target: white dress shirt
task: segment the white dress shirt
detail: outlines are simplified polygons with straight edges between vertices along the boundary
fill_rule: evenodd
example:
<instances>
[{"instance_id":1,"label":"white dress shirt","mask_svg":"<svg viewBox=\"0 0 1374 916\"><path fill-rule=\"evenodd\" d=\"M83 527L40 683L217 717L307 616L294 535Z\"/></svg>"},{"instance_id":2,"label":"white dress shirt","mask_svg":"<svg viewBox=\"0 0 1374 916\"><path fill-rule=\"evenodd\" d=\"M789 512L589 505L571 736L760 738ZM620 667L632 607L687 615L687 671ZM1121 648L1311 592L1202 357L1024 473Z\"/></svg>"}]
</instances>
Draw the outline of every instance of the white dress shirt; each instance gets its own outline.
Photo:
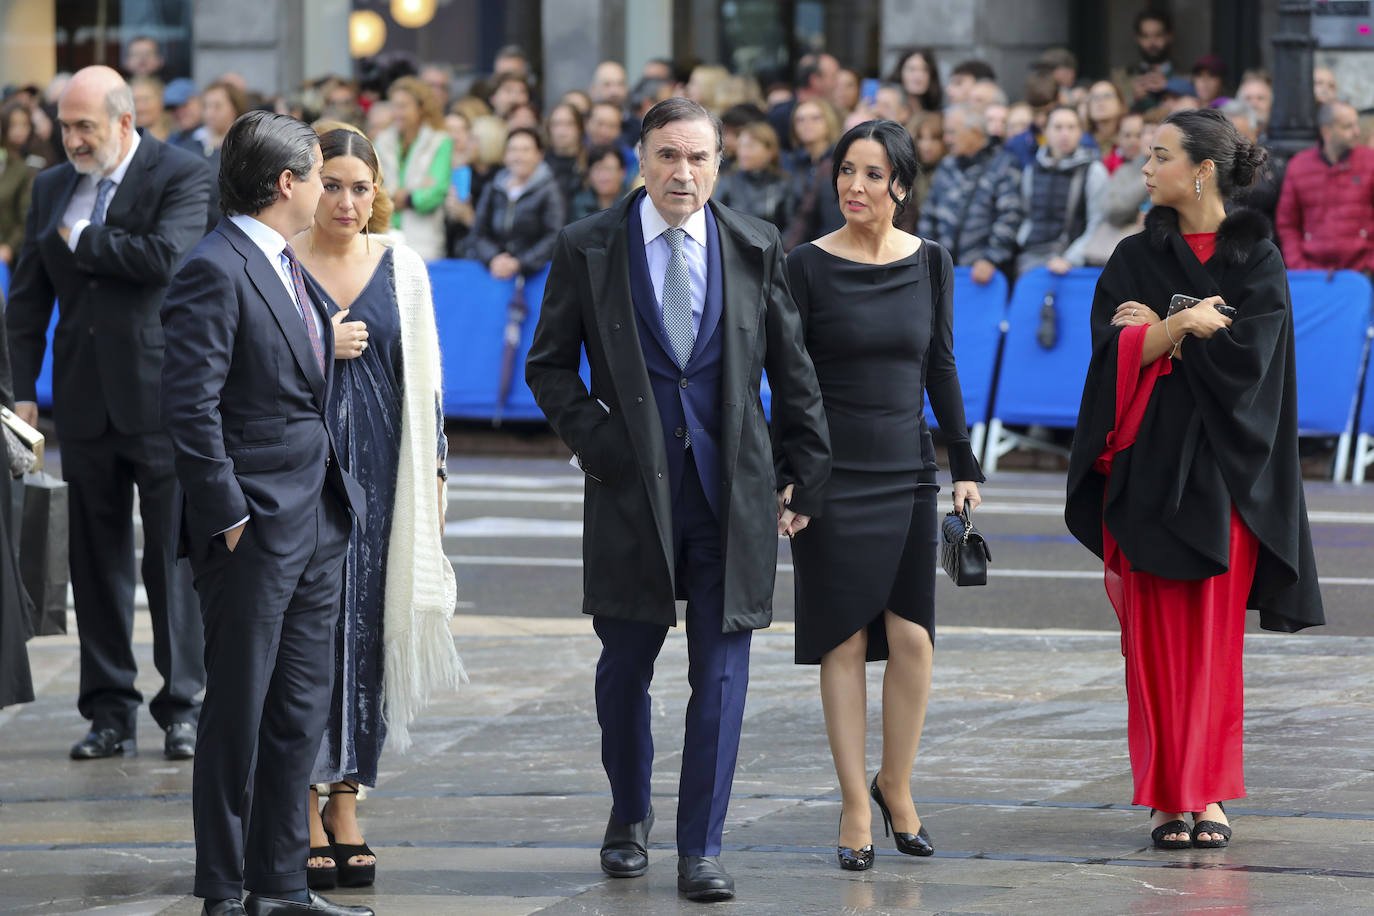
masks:
<instances>
[{"instance_id":1,"label":"white dress shirt","mask_svg":"<svg viewBox=\"0 0 1374 916\"><path fill-rule=\"evenodd\" d=\"M78 182L63 216L61 225L71 229L68 239L69 249L75 253L82 232L90 223L90 218L97 199L99 182L107 178L115 184L105 203L106 212L126 174L141 141L138 131L134 129L129 150L123 158L108 175L82 175Z\"/></svg>"},{"instance_id":2,"label":"white dress shirt","mask_svg":"<svg viewBox=\"0 0 1374 916\"><path fill-rule=\"evenodd\" d=\"M694 330L699 334L704 310L707 281L707 226L704 207L691 215L682 227L686 232L683 242L683 249L689 272ZM662 294L666 270L672 249L663 233L669 227L646 193L641 202L640 213L649 275L653 284L658 313L662 317Z\"/></svg>"}]
</instances>

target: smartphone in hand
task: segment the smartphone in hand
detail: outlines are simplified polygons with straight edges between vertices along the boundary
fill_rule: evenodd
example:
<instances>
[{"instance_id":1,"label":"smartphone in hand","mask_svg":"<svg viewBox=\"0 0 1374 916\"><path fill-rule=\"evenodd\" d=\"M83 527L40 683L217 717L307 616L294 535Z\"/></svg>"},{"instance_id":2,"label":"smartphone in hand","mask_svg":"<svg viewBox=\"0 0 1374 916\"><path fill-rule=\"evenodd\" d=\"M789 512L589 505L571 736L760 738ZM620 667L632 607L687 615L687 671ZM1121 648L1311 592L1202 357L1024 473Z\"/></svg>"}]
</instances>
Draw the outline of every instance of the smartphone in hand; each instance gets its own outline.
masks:
<instances>
[{"instance_id":1,"label":"smartphone in hand","mask_svg":"<svg viewBox=\"0 0 1374 916\"><path fill-rule=\"evenodd\" d=\"M1202 301L1199 298L1176 293L1172 298L1166 316L1171 316L1185 309L1190 308ZM1222 304L1215 306L1217 312L1228 318L1235 319L1238 310L1231 306Z\"/></svg>"}]
</instances>

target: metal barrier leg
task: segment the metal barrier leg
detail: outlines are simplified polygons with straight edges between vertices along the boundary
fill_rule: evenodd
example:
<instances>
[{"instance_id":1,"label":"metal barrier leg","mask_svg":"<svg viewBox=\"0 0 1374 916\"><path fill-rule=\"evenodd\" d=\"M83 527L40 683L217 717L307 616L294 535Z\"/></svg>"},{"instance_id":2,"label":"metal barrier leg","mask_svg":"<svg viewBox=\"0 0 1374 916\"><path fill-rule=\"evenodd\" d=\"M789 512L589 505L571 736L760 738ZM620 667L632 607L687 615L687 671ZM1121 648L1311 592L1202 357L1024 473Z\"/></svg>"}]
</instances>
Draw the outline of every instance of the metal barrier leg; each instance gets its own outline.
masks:
<instances>
[{"instance_id":1,"label":"metal barrier leg","mask_svg":"<svg viewBox=\"0 0 1374 916\"><path fill-rule=\"evenodd\" d=\"M970 432L971 446L974 456L980 463L984 461L984 451L987 429L984 423L979 422L974 424Z\"/></svg>"},{"instance_id":2,"label":"metal barrier leg","mask_svg":"<svg viewBox=\"0 0 1374 916\"><path fill-rule=\"evenodd\" d=\"M1003 426L1000 420L996 418L992 418L988 426L986 446L986 460L984 464L984 470L986 474L996 473L999 457L1005 453L1002 449L1002 442Z\"/></svg>"},{"instance_id":3,"label":"metal barrier leg","mask_svg":"<svg viewBox=\"0 0 1374 916\"><path fill-rule=\"evenodd\" d=\"M1366 475L1366 469L1374 458L1374 437L1366 433L1360 433L1356 438L1355 457L1352 470L1352 482L1363 485Z\"/></svg>"},{"instance_id":4,"label":"metal barrier leg","mask_svg":"<svg viewBox=\"0 0 1374 916\"><path fill-rule=\"evenodd\" d=\"M1332 476L1332 481L1339 482L1344 480L1348 466L1351 440L1351 431L1348 427L1338 439L1337 449Z\"/></svg>"}]
</instances>

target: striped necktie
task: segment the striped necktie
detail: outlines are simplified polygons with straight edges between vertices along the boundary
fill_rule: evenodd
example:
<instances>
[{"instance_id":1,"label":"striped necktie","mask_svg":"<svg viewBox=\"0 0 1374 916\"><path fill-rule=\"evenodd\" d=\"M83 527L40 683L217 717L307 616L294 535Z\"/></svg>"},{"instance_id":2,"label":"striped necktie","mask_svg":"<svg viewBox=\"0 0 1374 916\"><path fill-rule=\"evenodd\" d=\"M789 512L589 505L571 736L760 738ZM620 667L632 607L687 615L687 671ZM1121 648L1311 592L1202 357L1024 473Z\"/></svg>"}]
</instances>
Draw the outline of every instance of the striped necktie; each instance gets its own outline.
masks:
<instances>
[{"instance_id":1,"label":"striped necktie","mask_svg":"<svg viewBox=\"0 0 1374 916\"><path fill-rule=\"evenodd\" d=\"M89 218L90 224L94 226L104 226L106 213L111 195L116 185L112 179L104 178L98 182L96 199Z\"/></svg>"},{"instance_id":2,"label":"striped necktie","mask_svg":"<svg viewBox=\"0 0 1374 916\"><path fill-rule=\"evenodd\" d=\"M317 327L309 293L304 282L302 270L291 246L287 244L281 255L287 260L296 295L298 310L306 327L307 334L322 374L327 375L325 357L322 341Z\"/></svg>"}]
</instances>

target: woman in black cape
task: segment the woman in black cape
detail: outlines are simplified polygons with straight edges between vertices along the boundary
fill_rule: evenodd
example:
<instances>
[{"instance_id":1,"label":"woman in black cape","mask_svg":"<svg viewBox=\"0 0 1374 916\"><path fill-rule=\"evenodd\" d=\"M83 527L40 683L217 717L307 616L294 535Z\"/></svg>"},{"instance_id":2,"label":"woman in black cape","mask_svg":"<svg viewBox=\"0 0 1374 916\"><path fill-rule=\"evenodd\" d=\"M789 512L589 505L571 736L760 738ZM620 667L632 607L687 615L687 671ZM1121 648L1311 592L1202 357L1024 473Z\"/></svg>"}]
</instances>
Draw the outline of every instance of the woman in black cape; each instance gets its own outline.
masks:
<instances>
[{"instance_id":1,"label":"woman in black cape","mask_svg":"<svg viewBox=\"0 0 1374 916\"><path fill-rule=\"evenodd\" d=\"M1324 622L1298 460L1293 325L1285 267L1262 216L1242 208L1226 216L1225 200L1252 183L1266 156L1215 110L1176 112L1161 126L1142 172L1153 204L1144 232L1121 241L1099 279L1092 311L1093 349L1070 460L1066 521L1073 535L1105 561L1106 590L1121 623L1128 701L1128 737L1135 788L1133 802L1152 807L1152 839L1158 848L1225 847L1232 832L1220 802L1244 795L1242 655L1246 608L1256 608L1263 628L1291 633ZM1170 316L1170 303L1178 293L1201 301Z\"/></svg>"}]
</instances>

